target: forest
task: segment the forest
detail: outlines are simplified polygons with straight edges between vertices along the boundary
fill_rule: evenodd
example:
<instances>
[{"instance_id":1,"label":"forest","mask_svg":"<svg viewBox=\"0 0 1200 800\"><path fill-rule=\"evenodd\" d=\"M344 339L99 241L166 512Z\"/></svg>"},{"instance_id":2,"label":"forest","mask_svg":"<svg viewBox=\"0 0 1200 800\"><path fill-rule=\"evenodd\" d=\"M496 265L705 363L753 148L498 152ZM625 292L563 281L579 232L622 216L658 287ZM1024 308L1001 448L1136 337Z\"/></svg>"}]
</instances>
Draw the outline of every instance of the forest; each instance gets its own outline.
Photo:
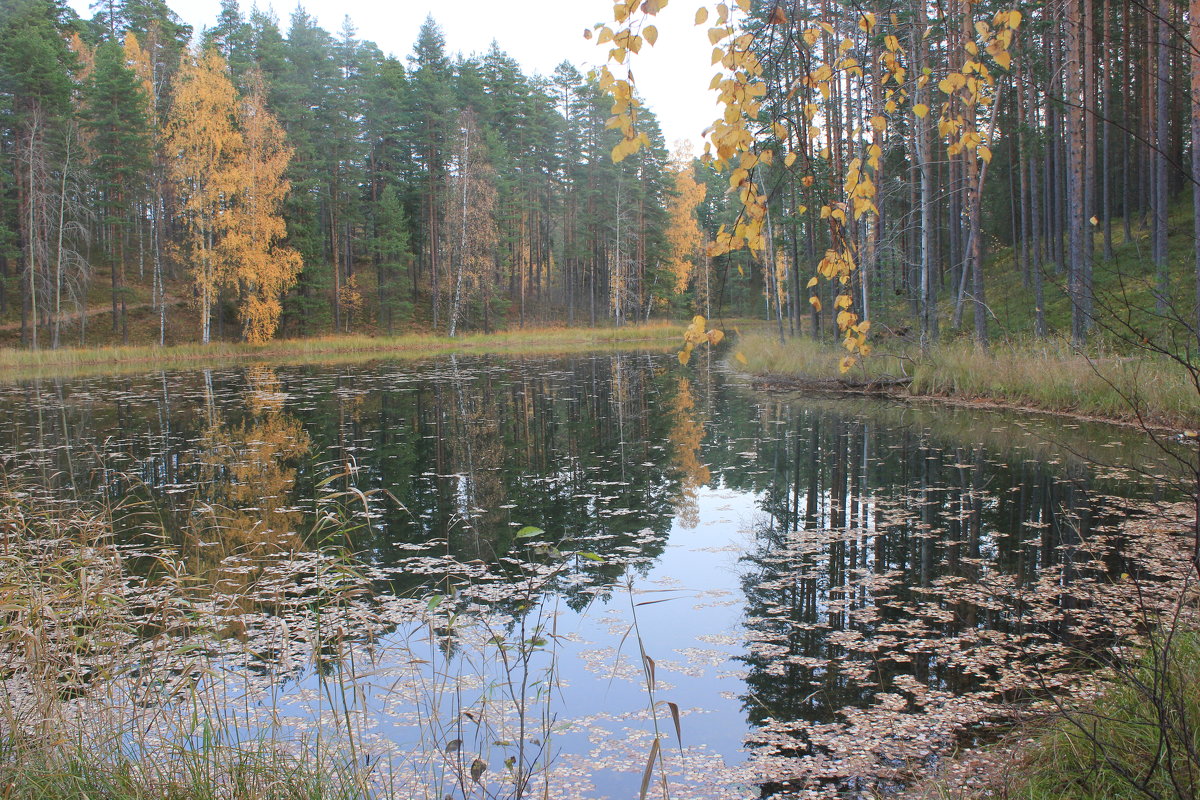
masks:
<instances>
[{"instance_id":1,"label":"forest","mask_svg":"<svg viewBox=\"0 0 1200 800\"><path fill-rule=\"evenodd\" d=\"M632 83L563 63L549 76L529 74L496 43L485 53L451 56L435 19L425 20L412 53L392 56L358 35L350 19L333 35L300 8L286 22L227 0L212 26L193 31L161 0L106 2L88 20L53 0L4 0L0 30L0 337L35 349L90 344L244 341L350 332L495 330L537 323L615 324L697 314L771 318L782 330L818 332L866 322L926 343L961 328L982 344L997 333L1068 334L1079 344L1121 308L1194 325L1197 181L1200 74L1195 5L1073 1L1026 7L974 2L958 6L745 2L697 13L698 35L707 27L725 115L710 128L706 153L671 152ZM615 28L598 25L598 58L619 65L658 36L648 21L666 3L620 3ZM681 74L703 82L706 65L680 65ZM817 273L840 280L813 288Z\"/></svg>"}]
</instances>

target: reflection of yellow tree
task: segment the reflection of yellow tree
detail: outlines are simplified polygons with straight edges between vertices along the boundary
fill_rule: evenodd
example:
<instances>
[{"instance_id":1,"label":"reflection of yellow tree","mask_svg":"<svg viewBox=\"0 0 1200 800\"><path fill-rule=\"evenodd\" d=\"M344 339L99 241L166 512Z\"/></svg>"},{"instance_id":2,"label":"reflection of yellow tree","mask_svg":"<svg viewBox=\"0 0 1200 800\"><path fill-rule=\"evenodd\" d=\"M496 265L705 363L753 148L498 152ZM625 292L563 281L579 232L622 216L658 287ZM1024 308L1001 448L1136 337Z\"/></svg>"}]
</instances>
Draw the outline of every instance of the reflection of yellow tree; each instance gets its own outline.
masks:
<instances>
[{"instance_id":1,"label":"reflection of yellow tree","mask_svg":"<svg viewBox=\"0 0 1200 800\"><path fill-rule=\"evenodd\" d=\"M676 502L681 526L689 529L697 527L699 515L697 497L698 488L707 484L712 477L708 467L700 461L700 448L704 435L703 422L696 411L694 398L687 377L680 377L676 394L671 407L674 423L669 433L673 462L680 474L680 495Z\"/></svg>"},{"instance_id":2,"label":"reflection of yellow tree","mask_svg":"<svg viewBox=\"0 0 1200 800\"><path fill-rule=\"evenodd\" d=\"M303 513L289 503L297 474L296 461L309 450L311 442L301 423L283 411L284 396L276 374L267 367L248 368L246 402L251 417L239 425L224 425L217 416L202 435L204 459L200 482L209 488L207 500L214 510L211 515L201 515L189 529L189 544L197 550L197 571L208 572L228 556L238 554L252 558L293 552L302 545L296 533L303 520Z\"/></svg>"}]
</instances>

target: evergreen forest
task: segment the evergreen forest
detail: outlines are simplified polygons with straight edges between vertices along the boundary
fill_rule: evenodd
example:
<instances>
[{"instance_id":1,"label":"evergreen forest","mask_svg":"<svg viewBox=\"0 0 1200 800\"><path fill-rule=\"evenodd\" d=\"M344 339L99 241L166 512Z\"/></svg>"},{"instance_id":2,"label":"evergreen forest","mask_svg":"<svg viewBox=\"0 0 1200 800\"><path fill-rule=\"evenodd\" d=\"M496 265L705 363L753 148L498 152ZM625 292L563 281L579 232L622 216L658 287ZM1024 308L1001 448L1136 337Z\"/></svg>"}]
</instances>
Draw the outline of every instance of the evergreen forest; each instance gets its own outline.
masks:
<instances>
[{"instance_id":1,"label":"evergreen forest","mask_svg":"<svg viewBox=\"0 0 1200 800\"><path fill-rule=\"evenodd\" d=\"M1200 57L1196 3L1059 0L1046 4L853 4L751 0L696 11L696 21L715 46L712 83L725 105L702 155L667 147L653 113L628 82L563 62L549 75L529 74L495 42L485 53L452 54L435 19L424 21L411 54L389 54L359 35L350 18L333 34L300 7L286 20L224 0L213 25L194 31L162 0L109 0L85 19L58 0L0 0L0 342L28 347L238 341L344 333L490 331L545 324L620 325L662 317L754 316L794 332L858 335L864 345L867 327L928 342L959 328L984 345L995 333L1068 334L1077 345L1121 313L1195 325L1200 194ZM665 3L617 3L615 29L598 25L597 60L619 65L658 37L649 21ZM707 81L709 65L680 65L680 80Z\"/></svg>"}]
</instances>

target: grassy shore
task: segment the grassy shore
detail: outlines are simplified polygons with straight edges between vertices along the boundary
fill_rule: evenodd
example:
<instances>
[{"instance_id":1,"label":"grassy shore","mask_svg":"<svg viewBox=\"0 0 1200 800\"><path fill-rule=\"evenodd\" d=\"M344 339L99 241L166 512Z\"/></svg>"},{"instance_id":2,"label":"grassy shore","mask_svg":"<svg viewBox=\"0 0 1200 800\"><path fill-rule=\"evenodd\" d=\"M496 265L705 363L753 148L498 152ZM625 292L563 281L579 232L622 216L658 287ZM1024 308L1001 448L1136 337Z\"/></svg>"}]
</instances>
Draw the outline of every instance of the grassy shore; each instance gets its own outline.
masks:
<instances>
[{"instance_id":1,"label":"grassy shore","mask_svg":"<svg viewBox=\"0 0 1200 800\"><path fill-rule=\"evenodd\" d=\"M258 345L224 342L158 347L153 345L29 351L9 348L0 349L0 373L9 379L107 374L155 369L172 369L219 366L250 361L264 361L281 364L366 360L378 358L409 359L452 353L524 355L550 355L614 349L665 348L679 344L684 324L663 322L614 328L585 328L563 327L521 329L487 334L469 334L453 338L427 333L414 333L391 337L353 335L284 340Z\"/></svg>"},{"instance_id":2,"label":"grassy shore","mask_svg":"<svg viewBox=\"0 0 1200 800\"><path fill-rule=\"evenodd\" d=\"M844 351L832 344L796 337L781 344L777 338L761 332L741 336L734 348L747 359L741 369L776 384L836 390L873 383L891 385L898 379L910 379L909 384L893 389L902 394L970 402L992 403L1036 410L1167 427L1194 427L1200 424L1200 394L1187 371L1175 363L1148 357L1120 357L1100 350L1084 355L1060 340L1003 342L983 352L965 340L940 344L925 356L914 348L876 342L876 353L844 376L838 372L838 362Z\"/></svg>"}]
</instances>

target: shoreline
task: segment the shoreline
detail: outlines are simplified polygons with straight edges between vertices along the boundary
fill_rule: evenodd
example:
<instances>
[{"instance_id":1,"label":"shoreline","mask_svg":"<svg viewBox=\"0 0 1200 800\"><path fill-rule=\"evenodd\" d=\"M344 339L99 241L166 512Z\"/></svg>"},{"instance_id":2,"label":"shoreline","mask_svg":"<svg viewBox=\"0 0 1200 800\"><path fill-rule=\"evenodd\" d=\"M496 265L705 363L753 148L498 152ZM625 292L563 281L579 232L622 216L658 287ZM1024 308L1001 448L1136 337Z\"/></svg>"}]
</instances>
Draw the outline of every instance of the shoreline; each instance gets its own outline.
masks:
<instances>
[{"instance_id":1,"label":"shoreline","mask_svg":"<svg viewBox=\"0 0 1200 800\"><path fill-rule=\"evenodd\" d=\"M222 342L206 345L192 344L159 346L145 345L31 351L0 347L0 372L6 382L62 377L114 375L158 369L191 369L261 362L280 364L347 362L385 358L412 360L451 353L477 354L548 355L622 349L669 348L680 342L685 325L673 322L612 328L564 327L519 329L488 334L472 334L453 338L431 333L416 333L387 337L357 335L278 340L262 345Z\"/></svg>"},{"instance_id":2,"label":"shoreline","mask_svg":"<svg viewBox=\"0 0 1200 800\"><path fill-rule=\"evenodd\" d=\"M860 395L969 408L999 409L1053 415L1082 421L1101 422L1150 431L1177 431L1200 427L1200 395L1183 368L1160 360L1118 358L1108 355L1090 357L1075 352L1062 342L999 344L986 353L977 353L968 343L954 342L942 344L921 360L906 353L882 353L845 377L836 372L840 348L805 338L788 339L782 346L775 337L753 334L740 337L735 350L747 360L742 364L731 362L730 367L750 380L754 389L783 392L818 392L834 395ZM876 357L911 365L899 375L884 371Z\"/></svg>"}]
</instances>

